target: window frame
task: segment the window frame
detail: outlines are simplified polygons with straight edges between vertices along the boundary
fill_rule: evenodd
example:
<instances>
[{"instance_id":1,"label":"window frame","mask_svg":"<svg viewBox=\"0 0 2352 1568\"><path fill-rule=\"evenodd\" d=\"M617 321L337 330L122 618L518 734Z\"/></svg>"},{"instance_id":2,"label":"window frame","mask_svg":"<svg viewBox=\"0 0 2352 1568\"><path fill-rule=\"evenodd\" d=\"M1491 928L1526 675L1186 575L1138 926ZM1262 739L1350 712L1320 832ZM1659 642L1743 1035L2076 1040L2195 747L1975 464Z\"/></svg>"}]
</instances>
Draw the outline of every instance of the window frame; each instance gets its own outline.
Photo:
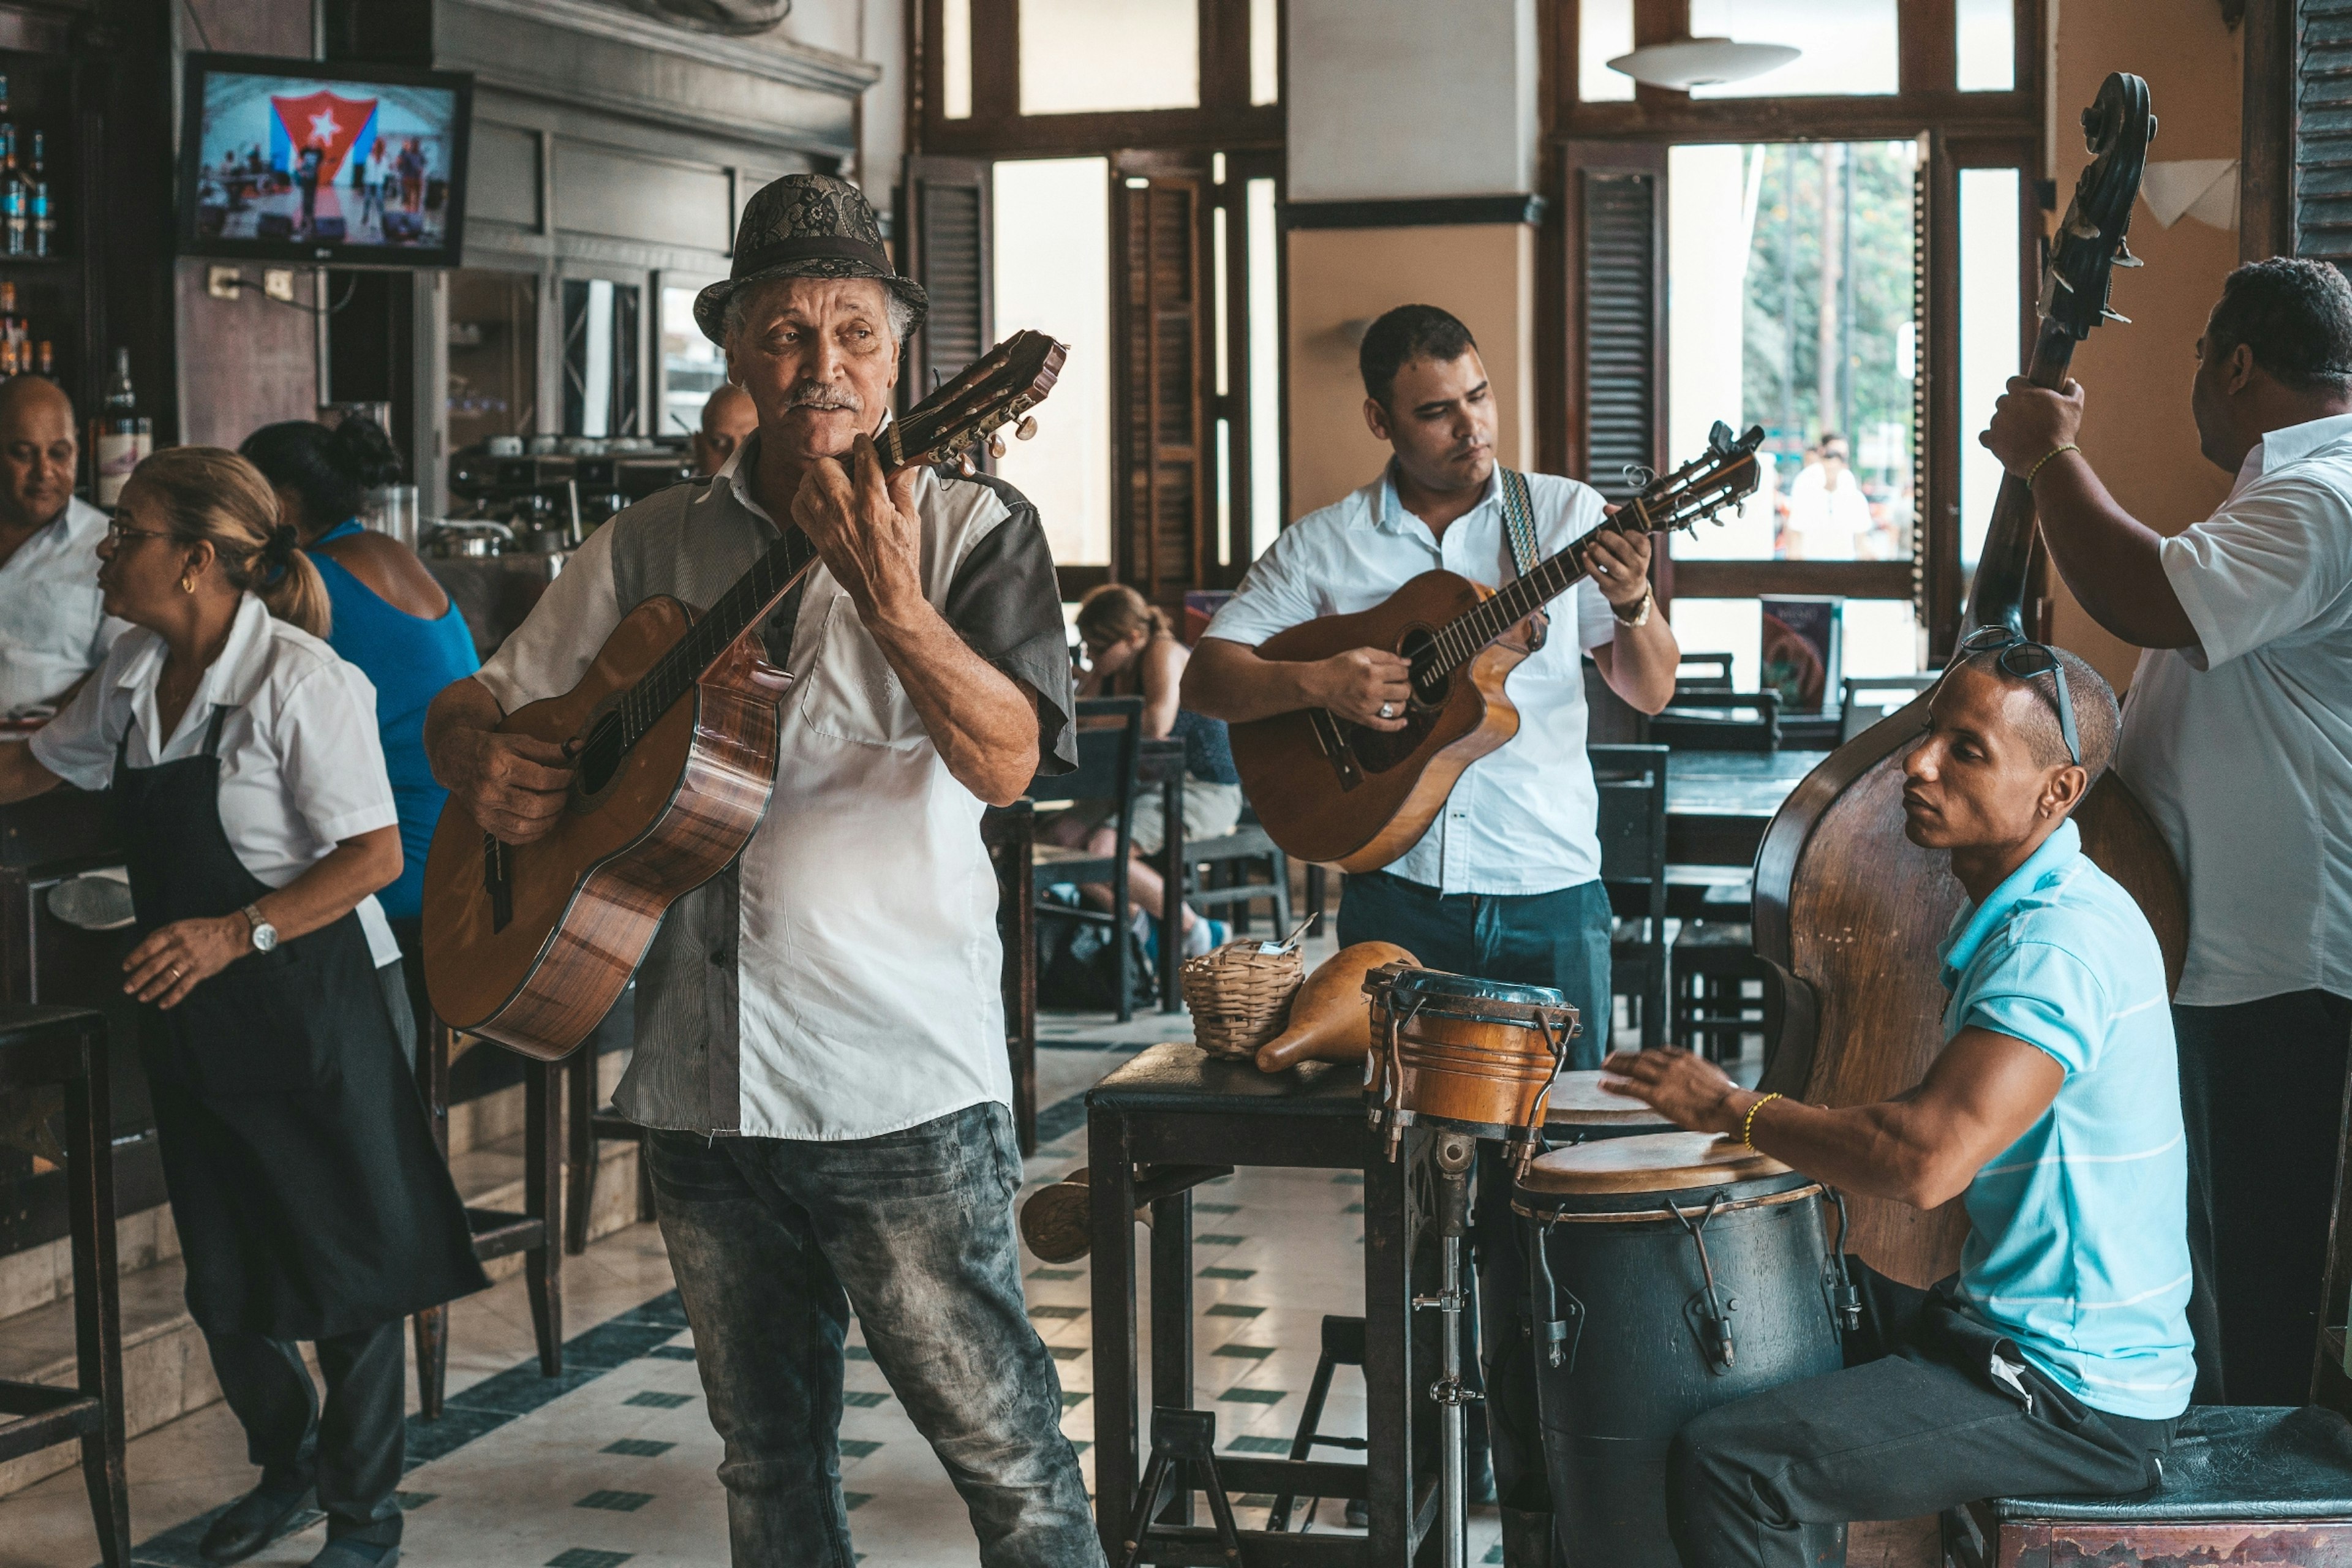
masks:
<instances>
[{"instance_id":1,"label":"window frame","mask_svg":"<svg viewBox=\"0 0 2352 1568\"><path fill-rule=\"evenodd\" d=\"M1019 0L971 0L971 116L961 120L944 117L944 54L929 42L940 37L944 0L908 0L916 32L918 99L909 110L922 152L979 157L1098 156L1119 147L1206 153L1283 147L1287 82L1286 58L1277 60L1285 99L1270 105L1251 105L1250 0L1199 0L1201 104L1191 109L1025 115L1019 109ZM1277 0L1277 52L1286 36L1286 0Z\"/></svg>"}]
</instances>

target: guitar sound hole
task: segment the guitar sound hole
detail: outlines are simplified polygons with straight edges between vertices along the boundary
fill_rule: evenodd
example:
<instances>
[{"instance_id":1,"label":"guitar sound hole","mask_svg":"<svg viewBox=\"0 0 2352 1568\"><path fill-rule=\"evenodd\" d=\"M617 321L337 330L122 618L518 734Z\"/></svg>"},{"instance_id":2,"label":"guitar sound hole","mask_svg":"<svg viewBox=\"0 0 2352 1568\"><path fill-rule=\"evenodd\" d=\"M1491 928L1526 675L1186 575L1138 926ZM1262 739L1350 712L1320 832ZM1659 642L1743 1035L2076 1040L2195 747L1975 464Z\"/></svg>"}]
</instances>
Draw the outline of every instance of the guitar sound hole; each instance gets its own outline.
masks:
<instances>
[{"instance_id":1,"label":"guitar sound hole","mask_svg":"<svg viewBox=\"0 0 2352 1568\"><path fill-rule=\"evenodd\" d=\"M624 757L622 724L618 710L607 712L593 728L578 756L578 789L583 795L593 796L609 784Z\"/></svg>"},{"instance_id":2,"label":"guitar sound hole","mask_svg":"<svg viewBox=\"0 0 2352 1568\"><path fill-rule=\"evenodd\" d=\"M1451 679L1449 674L1439 672L1433 650L1434 636L1426 629L1416 628L1404 636L1396 651L1413 663L1413 701L1417 706L1436 707L1444 704L1450 689Z\"/></svg>"}]
</instances>

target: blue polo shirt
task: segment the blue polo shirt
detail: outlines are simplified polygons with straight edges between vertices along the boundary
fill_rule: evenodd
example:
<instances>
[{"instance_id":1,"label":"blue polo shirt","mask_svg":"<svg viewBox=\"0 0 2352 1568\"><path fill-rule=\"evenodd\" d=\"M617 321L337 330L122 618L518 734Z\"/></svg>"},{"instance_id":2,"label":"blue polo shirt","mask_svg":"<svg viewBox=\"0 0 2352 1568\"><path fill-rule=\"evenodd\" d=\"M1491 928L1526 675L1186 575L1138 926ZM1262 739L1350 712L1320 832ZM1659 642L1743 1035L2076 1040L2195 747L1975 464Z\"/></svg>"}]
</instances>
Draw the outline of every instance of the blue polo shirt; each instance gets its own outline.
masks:
<instances>
[{"instance_id":1,"label":"blue polo shirt","mask_svg":"<svg viewBox=\"0 0 2352 1568\"><path fill-rule=\"evenodd\" d=\"M2020 1140L1978 1172L1963 1197L1971 1227L1961 1257L1960 1296L1969 1310L2011 1340L2033 1364L2093 1408L2139 1419L2170 1419L2186 1408L2195 1371L2186 1310L2191 1279L2186 1233L2186 1155L2174 1041L2159 943L2131 896L2081 853L2079 830L2066 821L1979 907L1961 909L1941 950L1943 983L1952 994L1944 1019L1947 1041L1969 1026L2024 1040L2057 1060L2066 1076L2051 1108Z\"/></svg>"}]
</instances>

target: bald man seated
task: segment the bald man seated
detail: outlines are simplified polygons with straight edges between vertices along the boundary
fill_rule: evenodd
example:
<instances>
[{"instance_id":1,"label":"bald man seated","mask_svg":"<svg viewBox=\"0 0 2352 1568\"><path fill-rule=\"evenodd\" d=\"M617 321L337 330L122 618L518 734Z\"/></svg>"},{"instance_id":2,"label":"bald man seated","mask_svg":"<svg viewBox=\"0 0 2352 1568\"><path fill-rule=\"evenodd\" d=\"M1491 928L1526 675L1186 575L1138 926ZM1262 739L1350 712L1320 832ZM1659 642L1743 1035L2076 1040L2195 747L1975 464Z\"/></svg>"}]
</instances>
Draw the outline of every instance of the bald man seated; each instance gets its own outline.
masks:
<instances>
[{"instance_id":1,"label":"bald man seated","mask_svg":"<svg viewBox=\"0 0 2352 1568\"><path fill-rule=\"evenodd\" d=\"M97 548L109 529L108 516L73 495L79 456L76 415L69 399L55 382L26 374L0 384L0 717L60 706L98 665L126 624L102 614Z\"/></svg>"},{"instance_id":2,"label":"bald man seated","mask_svg":"<svg viewBox=\"0 0 2352 1568\"><path fill-rule=\"evenodd\" d=\"M1913 1518L1990 1495L2126 1494L2156 1483L2193 1379L2182 1111L2162 952L2134 899L2085 856L2071 815L2113 752L2119 716L2106 683L2075 656L1993 631L1965 642L1930 702L1927 730L1906 760L1905 833L1913 844L1944 852L1968 897L1940 950L1946 1044L1919 1083L1885 1102L1832 1109L1742 1089L1704 1058L1671 1048L1612 1056L1603 1085L1643 1100L1685 1129L1725 1134L1834 1187L1931 1211L1959 1198L1969 1224L1958 1273L1922 1293L1850 1260L1863 1310L1844 1336L1845 1370L1783 1385L1698 1415L1675 1436L1669 1458L1668 1521L1684 1568L1801 1568L1810 1561L1804 1526Z\"/></svg>"},{"instance_id":3,"label":"bald man seated","mask_svg":"<svg viewBox=\"0 0 2352 1568\"><path fill-rule=\"evenodd\" d=\"M732 383L724 383L710 395L702 412L699 429L690 439L698 476L714 477L725 467L743 440L757 427L758 413L750 395Z\"/></svg>"}]
</instances>

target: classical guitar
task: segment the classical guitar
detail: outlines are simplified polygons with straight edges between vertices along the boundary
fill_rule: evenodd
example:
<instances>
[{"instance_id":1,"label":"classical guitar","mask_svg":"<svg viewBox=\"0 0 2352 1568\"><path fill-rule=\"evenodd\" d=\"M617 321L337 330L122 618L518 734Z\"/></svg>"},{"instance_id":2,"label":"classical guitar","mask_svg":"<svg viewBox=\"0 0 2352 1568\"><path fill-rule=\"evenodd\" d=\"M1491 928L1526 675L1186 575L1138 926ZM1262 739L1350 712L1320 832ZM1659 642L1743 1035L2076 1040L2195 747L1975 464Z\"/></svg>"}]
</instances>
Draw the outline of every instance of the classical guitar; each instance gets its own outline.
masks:
<instances>
[{"instance_id":1,"label":"classical guitar","mask_svg":"<svg viewBox=\"0 0 2352 1568\"><path fill-rule=\"evenodd\" d=\"M1927 722L1927 695L1838 748L1797 787L1766 831L1753 884L1755 950L1776 971L1775 1034L1760 1087L1837 1107L1881 1100L1915 1086L1945 1045L1938 949L1965 895L1941 854L1913 846L1904 835L1903 762ZM2081 118L2090 157L2048 250L2029 379L2050 389L2064 383L2075 343L2116 314L2107 307L2115 267L2137 267L2125 240L2156 121L2142 79L2114 73ZM2163 838L2122 780L2107 772L2073 814L2086 855L2134 896L2160 942L2169 981L2177 984L2185 950L2186 919L2180 879ZM1841 1245L1887 1275L1922 1287L1957 1268L1968 1222L1957 1202L1935 1212L1853 1194L1851 1237ZM2031 614L2037 522L2031 489L2011 475L2002 480L1972 584L1963 629L1999 624L2047 638Z\"/></svg>"},{"instance_id":2,"label":"classical guitar","mask_svg":"<svg viewBox=\"0 0 2352 1568\"><path fill-rule=\"evenodd\" d=\"M499 729L572 746L577 763L569 808L548 836L527 845L509 845L488 834L454 797L437 825L425 872L423 940L428 993L440 1019L544 1061L566 1056L604 1017L642 961L670 903L730 864L761 823L779 763L780 700L793 678L765 662L755 629L817 561L814 545L788 523L778 542L705 612L660 595L635 605L608 637L589 670L570 692L518 709ZM1025 331L1003 342L876 437L886 469L970 461L981 441L1001 453L1000 427L1034 428L1025 416L1053 387L1066 349L1045 334Z\"/></svg>"},{"instance_id":3,"label":"classical guitar","mask_svg":"<svg viewBox=\"0 0 2352 1568\"><path fill-rule=\"evenodd\" d=\"M1405 853L1429 827L1461 773L1516 734L1519 716L1506 694L1506 678L1536 649L1522 629L1528 618L1586 575L1585 550L1602 532L1661 532L1690 527L1756 490L1760 426L1736 439L1719 422L1705 456L1657 479L1595 530L1496 591L1444 570L1423 572L1372 610L1315 619L1280 632L1255 649L1264 659L1307 662L1367 647L1391 650L1411 660L1412 694L1402 731L1382 731L1354 724L1317 708L1231 726L1231 749L1246 794L1269 837L1292 856L1359 872L1377 869Z\"/></svg>"}]
</instances>

